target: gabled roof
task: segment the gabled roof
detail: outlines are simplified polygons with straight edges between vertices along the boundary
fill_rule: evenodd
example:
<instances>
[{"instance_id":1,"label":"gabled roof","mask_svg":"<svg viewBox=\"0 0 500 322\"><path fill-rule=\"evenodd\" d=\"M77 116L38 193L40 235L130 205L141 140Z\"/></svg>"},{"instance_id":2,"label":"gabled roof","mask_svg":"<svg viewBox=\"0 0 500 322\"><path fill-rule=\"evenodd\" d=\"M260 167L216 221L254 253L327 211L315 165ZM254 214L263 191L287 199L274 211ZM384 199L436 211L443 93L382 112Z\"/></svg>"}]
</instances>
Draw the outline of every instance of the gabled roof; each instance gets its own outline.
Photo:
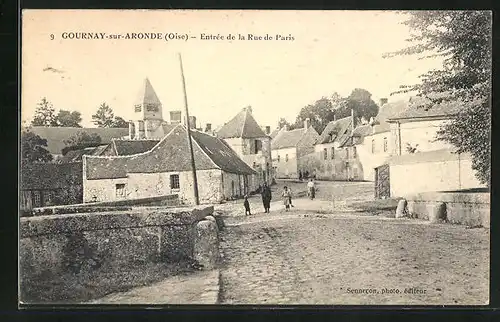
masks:
<instances>
[{"instance_id":1,"label":"gabled roof","mask_svg":"<svg viewBox=\"0 0 500 322\"><path fill-rule=\"evenodd\" d=\"M138 93L135 102L134 100L134 104L138 105L141 104L150 104L161 105L161 103L148 78L146 78L143 83Z\"/></svg>"},{"instance_id":2,"label":"gabled roof","mask_svg":"<svg viewBox=\"0 0 500 322\"><path fill-rule=\"evenodd\" d=\"M306 135L307 131L314 130L314 128L310 127L306 130L303 128L292 130L288 130L282 129L271 142L271 149L273 150L285 148L296 147L304 137Z\"/></svg>"},{"instance_id":3,"label":"gabled roof","mask_svg":"<svg viewBox=\"0 0 500 322\"><path fill-rule=\"evenodd\" d=\"M318 139L317 144L320 144L337 142L341 144L351 135L352 125L352 120L351 116L329 122L321 134L320 138Z\"/></svg>"},{"instance_id":4,"label":"gabled roof","mask_svg":"<svg viewBox=\"0 0 500 322\"><path fill-rule=\"evenodd\" d=\"M95 179L126 178L128 173L151 173L191 171L191 159L187 137L186 128L182 125L178 125L149 151L143 153L126 156L108 157L88 157L86 160L87 179ZM194 157L197 170L220 169L230 173L247 174L254 174L255 172L238 157L235 152L220 140L207 134L192 130L193 146Z\"/></svg>"},{"instance_id":5,"label":"gabled roof","mask_svg":"<svg viewBox=\"0 0 500 322\"><path fill-rule=\"evenodd\" d=\"M240 112L228 122L220 128L217 132L217 136L221 138L263 138L267 136L258 124L254 118L251 113L250 108L245 108Z\"/></svg>"},{"instance_id":6,"label":"gabled roof","mask_svg":"<svg viewBox=\"0 0 500 322\"><path fill-rule=\"evenodd\" d=\"M68 151L60 160L60 163L82 162L82 156L85 155L101 155L104 150L109 146L107 145L100 145L96 147L89 147L81 149Z\"/></svg>"},{"instance_id":7,"label":"gabled roof","mask_svg":"<svg viewBox=\"0 0 500 322\"><path fill-rule=\"evenodd\" d=\"M271 139L273 139L277 136L280 131L280 129L274 129L276 130L272 131L270 135Z\"/></svg>"},{"instance_id":8,"label":"gabled roof","mask_svg":"<svg viewBox=\"0 0 500 322\"><path fill-rule=\"evenodd\" d=\"M408 107L408 102L401 100L403 101L399 101L387 103L380 107L378 114L375 118L375 122L373 132L375 134L390 131L390 125L387 121L392 118L406 110Z\"/></svg>"},{"instance_id":9,"label":"gabled roof","mask_svg":"<svg viewBox=\"0 0 500 322\"><path fill-rule=\"evenodd\" d=\"M66 163L60 164L54 163L26 164L21 167L20 172L20 182L21 190L34 190L57 189L66 189L72 186L82 184L82 165L81 161L76 163Z\"/></svg>"},{"instance_id":10,"label":"gabled roof","mask_svg":"<svg viewBox=\"0 0 500 322\"><path fill-rule=\"evenodd\" d=\"M193 138L196 142L217 166L224 171L232 173L249 174L253 174L256 172L247 165L225 141L221 139L199 131L192 131L191 134Z\"/></svg>"},{"instance_id":11,"label":"gabled roof","mask_svg":"<svg viewBox=\"0 0 500 322\"><path fill-rule=\"evenodd\" d=\"M393 116L388 119L390 120L413 119L417 118L436 117L441 117L448 118L455 115L459 112L460 105L457 103L446 103L436 104L429 108L422 107L423 104L430 102L430 100L419 97L412 97L408 105L408 108Z\"/></svg>"},{"instance_id":12,"label":"gabled roof","mask_svg":"<svg viewBox=\"0 0 500 322\"><path fill-rule=\"evenodd\" d=\"M65 127L49 127L37 126L30 128L30 131L39 136L47 140L47 150L53 154L62 154L62 149L66 147L64 140L68 139L80 132L86 132L89 134L97 133L101 138L101 144L110 144L113 138L120 138L128 135L128 128L87 128Z\"/></svg>"},{"instance_id":13,"label":"gabled roof","mask_svg":"<svg viewBox=\"0 0 500 322\"><path fill-rule=\"evenodd\" d=\"M118 156L132 155L142 153L150 150L161 141L159 140L147 140L112 140L113 147L116 152Z\"/></svg>"}]
</instances>

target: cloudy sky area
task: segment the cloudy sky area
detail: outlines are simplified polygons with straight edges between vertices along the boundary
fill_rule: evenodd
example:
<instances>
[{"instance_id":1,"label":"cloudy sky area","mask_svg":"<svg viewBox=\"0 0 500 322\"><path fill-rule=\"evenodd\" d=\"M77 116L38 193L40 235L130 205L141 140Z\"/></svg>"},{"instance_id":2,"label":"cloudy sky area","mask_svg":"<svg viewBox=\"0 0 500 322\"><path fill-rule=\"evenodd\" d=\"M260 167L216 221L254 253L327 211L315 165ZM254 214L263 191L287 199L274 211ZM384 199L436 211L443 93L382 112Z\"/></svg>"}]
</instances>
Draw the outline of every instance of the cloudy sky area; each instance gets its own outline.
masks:
<instances>
[{"instance_id":1,"label":"cloudy sky area","mask_svg":"<svg viewBox=\"0 0 500 322\"><path fill-rule=\"evenodd\" d=\"M381 58L384 53L404 48L409 34L408 29L399 23L406 18L394 12L368 11L211 11L66 11L47 11L27 11L23 12L22 83L22 120L30 120L39 101L45 96L57 109L76 110L82 112L83 126L92 126L91 116L102 102L109 104L117 115L127 119L132 118L134 100L145 77L149 78L163 105L164 118L168 119L168 111L184 109L182 86L177 52L182 53L190 114L195 115L202 124L211 123L216 126L227 121L244 107L250 105L258 123L275 127L280 116L293 121L302 107L334 92L347 96L355 87L364 88L371 92L375 101L386 96L391 101L406 97L389 95L401 85L418 82L418 76L426 71L440 66L440 60L419 60L415 57ZM99 32L122 34L129 32L174 32L198 37L187 41L127 40L61 40L62 32ZM228 41L200 40L200 33L226 35L230 34L293 35L295 41ZM64 73L42 71L47 67L60 68ZM51 41L50 34L56 38Z\"/></svg>"}]
</instances>

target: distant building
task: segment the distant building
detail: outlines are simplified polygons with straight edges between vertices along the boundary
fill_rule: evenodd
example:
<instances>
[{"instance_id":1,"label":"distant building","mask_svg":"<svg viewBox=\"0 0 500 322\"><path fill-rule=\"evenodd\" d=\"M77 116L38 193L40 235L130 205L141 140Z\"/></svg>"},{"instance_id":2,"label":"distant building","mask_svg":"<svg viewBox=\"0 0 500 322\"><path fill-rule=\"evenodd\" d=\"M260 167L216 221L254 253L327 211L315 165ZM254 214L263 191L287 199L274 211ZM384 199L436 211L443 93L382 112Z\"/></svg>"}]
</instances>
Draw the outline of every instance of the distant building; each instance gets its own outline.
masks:
<instances>
[{"instance_id":1,"label":"distant building","mask_svg":"<svg viewBox=\"0 0 500 322\"><path fill-rule=\"evenodd\" d=\"M185 125L177 125L170 132L148 151L137 154L118 156L84 156L84 177L83 182L84 192L83 196L84 202L103 201L144 198L164 195L177 194L183 204L194 204L193 185L193 178L191 168L191 160ZM252 169L221 139L193 129L191 133L196 164L200 203L216 203L225 200L240 197L257 189L258 184L257 173Z\"/></svg>"},{"instance_id":2,"label":"distant building","mask_svg":"<svg viewBox=\"0 0 500 322\"><path fill-rule=\"evenodd\" d=\"M315 145L315 157L320 160L316 172L317 179L332 180L363 180L363 167L360 161L357 153L357 149L355 145L360 137L356 131L356 120L352 111L351 116L329 122L320 136Z\"/></svg>"},{"instance_id":3,"label":"distant building","mask_svg":"<svg viewBox=\"0 0 500 322\"><path fill-rule=\"evenodd\" d=\"M89 134L97 134L101 139L100 145L106 145L111 143L112 139L126 137L128 133L128 129L124 128L87 128L65 127L51 127L35 126L29 128L29 131L47 140L47 146L46 148L53 156L57 160L63 157L62 151L67 145L63 142L81 132L85 132Z\"/></svg>"},{"instance_id":4,"label":"distant building","mask_svg":"<svg viewBox=\"0 0 500 322\"><path fill-rule=\"evenodd\" d=\"M259 175L258 179L261 183L265 182L269 184L272 182L273 174L271 152L271 138L261 128L253 117L251 107L246 107L229 121L216 131L218 137L224 140L237 154L248 165L256 171Z\"/></svg>"},{"instance_id":5,"label":"distant building","mask_svg":"<svg viewBox=\"0 0 500 322\"><path fill-rule=\"evenodd\" d=\"M68 163L63 164L51 163L23 164L20 170L20 209L22 215L30 212L33 208L58 205L81 203L83 199L82 178L82 162Z\"/></svg>"},{"instance_id":6,"label":"distant building","mask_svg":"<svg viewBox=\"0 0 500 322\"><path fill-rule=\"evenodd\" d=\"M277 178L299 178L299 160L301 157L314 152L314 144L319 137L319 135L316 131L310 124L310 120L306 119L304 122L304 127L302 128L288 131L287 127L282 128L272 141L271 143L273 166L274 166Z\"/></svg>"}]
</instances>

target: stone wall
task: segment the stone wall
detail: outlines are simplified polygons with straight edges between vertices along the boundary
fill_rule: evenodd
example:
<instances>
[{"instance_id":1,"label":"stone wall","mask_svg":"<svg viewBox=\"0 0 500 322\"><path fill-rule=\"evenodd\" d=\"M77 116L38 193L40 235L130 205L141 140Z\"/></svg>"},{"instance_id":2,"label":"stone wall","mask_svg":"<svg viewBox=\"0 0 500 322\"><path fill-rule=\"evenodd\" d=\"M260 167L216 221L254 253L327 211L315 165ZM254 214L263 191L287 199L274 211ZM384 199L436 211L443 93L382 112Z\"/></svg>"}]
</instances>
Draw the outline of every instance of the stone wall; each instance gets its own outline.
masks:
<instances>
[{"instance_id":1,"label":"stone wall","mask_svg":"<svg viewBox=\"0 0 500 322\"><path fill-rule=\"evenodd\" d=\"M473 170L470 156L454 154L447 150L425 152L391 157L390 162L390 188L392 197L403 197L409 194L413 194L421 192L446 191L484 187L477 179Z\"/></svg>"},{"instance_id":2,"label":"stone wall","mask_svg":"<svg viewBox=\"0 0 500 322\"><path fill-rule=\"evenodd\" d=\"M272 154L273 164L276 168L276 178L298 178L298 170L297 149L294 147L291 148L285 148L276 150L272 150ZM286 155L288 155L288 162L286 159ZM279 161L277 160L279 155Z\"/></svg>"},{"instance_id":3,"label":"stone wall","mask_svg":"<svg viewBox=\"0 0 500 322\"><path fill-rule=\"evenodd\" d=\"M441 204L445 205L443 216L447 222L457 224L462 224L470 226L477 226L490 227L490 193L485 192L481 193L449 192L431 192L412 195L407 197L407 214L411 217L427 220L431 219L433 211Z\"/></svg>"},{"instance_id":4,"label":"stone wall","mask_svg":"<svg viewBox=\"0 0 500 322\"><path fill-rule=\"evenodd\" d=\"M139 271L142 265L153 262L175 263L190 260L194 255L197 223L213 213L213 206L190 208L152 208L140 210L117 211L98 213L76 214L20 218L20 268L21 302L24 294L44 283L57 283L62 277L76 280L83 275L103 278L112 274L119 274L123 267L136 267Z\"/></svg>"}]
</instances>

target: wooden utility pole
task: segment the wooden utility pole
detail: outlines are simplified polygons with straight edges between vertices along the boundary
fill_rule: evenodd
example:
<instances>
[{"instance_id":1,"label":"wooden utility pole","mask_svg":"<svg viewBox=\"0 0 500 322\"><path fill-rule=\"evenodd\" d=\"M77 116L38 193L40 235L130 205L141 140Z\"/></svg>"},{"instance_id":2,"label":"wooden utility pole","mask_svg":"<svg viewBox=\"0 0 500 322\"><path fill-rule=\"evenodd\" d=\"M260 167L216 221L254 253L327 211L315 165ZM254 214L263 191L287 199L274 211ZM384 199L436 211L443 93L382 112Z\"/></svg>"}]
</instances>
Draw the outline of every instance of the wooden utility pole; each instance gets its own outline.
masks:
<instances>
[{"instance_id":1,"label":"wooden utility pole","mask_svg":"<svg viewBox=\"0 0 500 322\"><path fill-rule=\"evenodd\" d=\"M186 90L185 79L183 69L181 54L179 53L179 57L180 65L182 80L184 96L185 109L186 127L191 159L191 165L193 178L194 194L195 204L199 206L199 199L198 186L195 162L192 141L191 132L188 108L187 95Z\"/></svg>"}]
</instances>

